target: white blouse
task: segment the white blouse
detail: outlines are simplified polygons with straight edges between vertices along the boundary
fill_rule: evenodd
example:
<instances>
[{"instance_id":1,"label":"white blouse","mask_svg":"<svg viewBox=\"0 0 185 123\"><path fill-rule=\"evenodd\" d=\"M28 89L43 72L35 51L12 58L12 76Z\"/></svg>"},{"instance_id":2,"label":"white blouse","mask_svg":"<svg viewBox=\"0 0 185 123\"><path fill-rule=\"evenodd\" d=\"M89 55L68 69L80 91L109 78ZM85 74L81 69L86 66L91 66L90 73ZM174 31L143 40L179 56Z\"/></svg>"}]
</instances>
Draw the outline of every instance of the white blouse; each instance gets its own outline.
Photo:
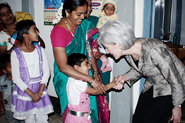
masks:
<instances>
[{"instance_id":1,"label":"white blouse","mask_svg":"<svg viewBox=\"0 0 185 123\"><path fill-rule=\"evenodd\" d=\"M4 43L6 43L7 49L7 51L11 49L13 46L9 41L8 39L12 37L10 36L6 33L4 31L0 31L0 46L4 45Z\"/></svg>"},{"instance_id":2,"label":"white blouse","mask_svg":"<svg viewBox=\"0 0 185 123\"><path fill-rule=\"evenodd\" d=\"M35 47L35 50L32 52L23 52L22 50L23 55L25 59L26 63L29 73L29 74L31 78L34 77L38 77L40 76L39 63L39 56L37 51ZM28 87L23 81L20 77L19 61L15 52L16 51L12 51L11 56L11 60L12 76L13 82L23 91L25 91ZM47 57L43 48L41 46L42 55L43 59L43 63L42 67L43 71L43 76L41 82L41 83L45 83L43 84L47 85L50 74L49 66L48 62ZM28 82L31 83L37 83L35 82Z\"/></svg>"}]
</instances>

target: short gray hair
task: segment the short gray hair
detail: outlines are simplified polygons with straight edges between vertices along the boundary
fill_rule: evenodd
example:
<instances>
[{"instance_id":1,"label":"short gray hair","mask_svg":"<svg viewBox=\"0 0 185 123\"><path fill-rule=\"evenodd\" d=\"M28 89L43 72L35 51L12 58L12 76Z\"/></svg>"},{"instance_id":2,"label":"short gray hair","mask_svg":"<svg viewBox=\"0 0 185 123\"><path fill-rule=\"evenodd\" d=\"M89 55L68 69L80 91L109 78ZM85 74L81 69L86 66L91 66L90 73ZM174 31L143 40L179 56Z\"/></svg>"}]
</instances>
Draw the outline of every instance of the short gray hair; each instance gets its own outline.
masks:
<instances>
[{"instance_id":1,"label":"short gray hair","mask_svg":"<svg viewBox=\"0 0 185 123\"><path fill-rule=\"evenodd\" d=\"M107 22L100 28L98 38L98 43L101 47L104 44L122 44L123 46L123 50L126 50L130 48L136 41L136 39L133 31L129 25L127 23L119 21L120 20L111 20Z\"/></svg>"}]
</instances>

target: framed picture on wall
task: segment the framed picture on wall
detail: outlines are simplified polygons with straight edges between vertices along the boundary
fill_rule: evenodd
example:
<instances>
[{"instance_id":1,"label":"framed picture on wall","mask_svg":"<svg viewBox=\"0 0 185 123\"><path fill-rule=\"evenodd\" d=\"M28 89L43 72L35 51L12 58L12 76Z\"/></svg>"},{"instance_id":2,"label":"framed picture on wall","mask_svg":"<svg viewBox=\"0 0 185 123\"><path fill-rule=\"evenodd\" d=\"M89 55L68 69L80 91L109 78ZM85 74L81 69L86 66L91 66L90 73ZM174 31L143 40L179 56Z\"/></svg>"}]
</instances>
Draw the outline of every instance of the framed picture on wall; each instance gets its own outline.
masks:
<instances>
[{"instance_id":1,"label":"framed picture on wall","mask_svg":"<svg viewBox=\"0 0 185 123\"><path fill-rule=\"evenodd\" d=\"M53 25L53 19L55 19L56 13L57 13L59 8L61 7L61 3L64 3L64 0L44 0L44 25Z\"/></svg>"}]
</instances>

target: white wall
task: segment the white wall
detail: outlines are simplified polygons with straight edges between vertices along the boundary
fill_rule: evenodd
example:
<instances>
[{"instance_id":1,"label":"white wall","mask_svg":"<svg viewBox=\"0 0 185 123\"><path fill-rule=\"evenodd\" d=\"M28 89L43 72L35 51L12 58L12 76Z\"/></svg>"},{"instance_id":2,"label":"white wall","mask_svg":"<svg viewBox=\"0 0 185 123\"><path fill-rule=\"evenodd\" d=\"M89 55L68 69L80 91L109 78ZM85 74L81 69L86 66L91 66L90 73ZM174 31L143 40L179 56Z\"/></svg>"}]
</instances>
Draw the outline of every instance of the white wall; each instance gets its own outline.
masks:
<instances>
[{"instance_id":1,"label":"white wall","mask_svg":"<svg viewBox=\"0 0 185 123\"><path fill-rule=\"evenodd\" d=\"M136 38L137 37L143 37L143 15L144 11L143 13L144 9L144 0L136 0L135 3L135 30L134 30ZM140 82L138 82L134 84L133 89L133 113L134 113L137 103L139 96L140 86Z\"/></svg>"},{"instance_id":2,"label":"white wall","mask_svg":"<svg viewBox=\"0 0 185 123\"><path fill-rule=\"evenodd\" d=\"M48 59L51 72L51 77L48 88L48 92L50 96L58 97L57 96L54 88L52 78L53 80L53 68L54 58L53 53L52 46L50 38L50 34L53 27L54 26L48 26L44 25L44 0L34 0L34 9L35 7L34 13L36 14L34 14L36 25L40 31L40 35L43 40L44 40L46 47L46 49L45 49Z\"/></svg>"},{"instance_id":3,"label":"white wall","mask_svg":"<svg viewBox=\"0 0 185 123\"><path fill-rule=\"evenodd\" d=\"M132 121L132 116L134 112L137 102L139 95L139 89L140 83L138 82L139 83L135 84L131 89L126 83L123 90L118 92L112 91L111 98L111 100L115 100L111 102L110 123L131 123ZM127 22L133 29L135 33L136 37L142 37L143 33L143 8L144 0L119 0L118 3L118 14L119 20ZM114 65L113 70L113 76L116 76L121 75L128 71L130 68L126 61L123 59L122 59L118 62L114 62L113 65Z\"/></svg>"},{"instance_id":4,"label":"white wall","mask_svg":"<svg viewBox=\"0 0 185 123\"><path fill-rule=\"evenodd\" d=\"M0 3L2 3L6 2L10 5L13 12L14 14L16 10L17 11L22 11L22 0L0 0Z\"/></svg>"}]
</instances>

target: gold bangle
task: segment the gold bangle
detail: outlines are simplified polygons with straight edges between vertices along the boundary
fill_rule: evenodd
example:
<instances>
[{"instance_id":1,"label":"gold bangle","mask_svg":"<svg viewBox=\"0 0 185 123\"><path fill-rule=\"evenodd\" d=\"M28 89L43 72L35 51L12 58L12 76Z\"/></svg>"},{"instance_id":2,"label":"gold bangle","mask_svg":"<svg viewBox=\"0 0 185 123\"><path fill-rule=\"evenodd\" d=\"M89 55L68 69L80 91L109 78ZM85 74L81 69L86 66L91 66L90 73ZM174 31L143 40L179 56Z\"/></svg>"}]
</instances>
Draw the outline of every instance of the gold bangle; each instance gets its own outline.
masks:
<instances>
[{"instance_id":1,"label":"gold bangle","mask_svg":"<svg viewBox=\"0 0 185 123\"><path fill-rule=\"evenodd\" d=\"M89 83L90 85L94 82L95 78L93 76L91 80Z\"/></svg>"},{"instance_id":2,"label":"gold bangle","mask_svg":"<svg viewBox=\"0 0 185 123\"><path fill-rule=\"evenodd\" d=\"M94 71L94 73L99 74L98 71Z\"/></svg>"}]
</instances>

